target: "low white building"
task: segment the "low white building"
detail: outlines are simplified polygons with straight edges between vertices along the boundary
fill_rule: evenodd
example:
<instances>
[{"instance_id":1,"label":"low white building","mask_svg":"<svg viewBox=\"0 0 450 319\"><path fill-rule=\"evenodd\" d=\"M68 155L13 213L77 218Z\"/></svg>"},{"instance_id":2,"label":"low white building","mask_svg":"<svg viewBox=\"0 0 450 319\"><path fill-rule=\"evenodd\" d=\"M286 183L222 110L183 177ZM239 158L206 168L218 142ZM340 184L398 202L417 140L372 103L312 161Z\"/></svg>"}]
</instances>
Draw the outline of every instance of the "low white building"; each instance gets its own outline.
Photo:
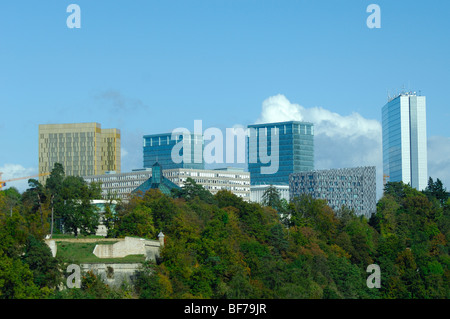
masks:
<instances>
[{"instance_id":1,"label":"low white building","mask_svg":"<svg viewBox=\"0 0 450 319\"><path fill-rule=\"evenodd\" d=\"M197 183L214 194L221 190L225 189L242 198L246 201L250 201L250 176L249 172L245 172L243 168L227 167L229 168L213 169L208 170L204 169L178 168L174 169L163 170L163 176L182 188L188 177L191 178ZM116 174L115 172L108 172L103 175L87 176L82 178L87 182L102 182L102 195L104 199L110 198L127 199L129 194L152 176L152 171L150 167L145 169L133 170L132 172Z\"/></svg>"},{"instance_id":2,"label":"low white building","mask_svg":"<svg viewBox=\"0 0 450 319\"><path fill-rule=\"evenodd\" d=\"M261 204L263 199L263 196L265 192L270 186L274 187L278 190L281 199L286 199L289 203L289 185L252 185L250 188L250 201L255 202Z\"/></svg>"}]
</instances>

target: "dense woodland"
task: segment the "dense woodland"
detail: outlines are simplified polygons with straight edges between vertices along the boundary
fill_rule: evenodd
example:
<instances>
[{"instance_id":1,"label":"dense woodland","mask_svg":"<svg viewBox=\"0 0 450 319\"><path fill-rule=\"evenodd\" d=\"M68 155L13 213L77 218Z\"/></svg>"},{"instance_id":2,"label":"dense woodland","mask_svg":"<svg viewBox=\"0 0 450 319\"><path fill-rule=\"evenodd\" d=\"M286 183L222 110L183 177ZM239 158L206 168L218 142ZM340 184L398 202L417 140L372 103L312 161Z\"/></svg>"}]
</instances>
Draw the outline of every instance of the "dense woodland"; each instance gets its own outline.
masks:
<instances>
[{"instance_id":1,"label":"dense woodland","mask_svg":"<svg viewBox=\"0 0 450 319\"><path fill-rule=\"evenodd\" d=\"M269 188L265 195L263 204L247 203L226 190L213 195L190 179L180 191L167 196L156 189L136 196L126 203L119 203L114 210L108 205L105 214L109 237L138 236L153 239L162 231L165 235L165 245L157 263L145 262L133 285L125 285L119 289L110 288L92 273L83 274L81 289L60 289L66 281L65 261L53 257L43 239L48 234L56 234L64 229L78 236L92 234L98 225L98 215L89 200L100 198L100 185L88 185L80 177L64 176L63 167L57 164L44 187L36 180L29 180L30 188L21 194L13 188L0 192L0 298L46 298L55 299L78 298L239 298L311 298L412 299L446 299L450 297L450 259L448 254L450 235L450 199L440 180L430 179L426 191L420 192L402 183L387 183L384 194L377 204L377 212L368 219L344 207L334 212L324 201L305 196L296 199L289 203L280 199L275 189ZM368 288L366 282L369 274L366 270L369 264L378 264L381 270L381 288Z\"/></svg>"}]
</instances>

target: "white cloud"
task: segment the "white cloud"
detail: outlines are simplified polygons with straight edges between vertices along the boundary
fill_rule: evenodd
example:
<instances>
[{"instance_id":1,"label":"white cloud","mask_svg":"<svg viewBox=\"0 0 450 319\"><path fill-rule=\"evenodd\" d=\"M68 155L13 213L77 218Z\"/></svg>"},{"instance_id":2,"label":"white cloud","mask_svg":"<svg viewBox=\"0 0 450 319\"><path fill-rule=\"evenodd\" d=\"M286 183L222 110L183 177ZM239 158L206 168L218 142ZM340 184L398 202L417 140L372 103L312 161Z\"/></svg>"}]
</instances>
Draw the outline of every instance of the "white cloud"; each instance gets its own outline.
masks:
<instances>
[{"instance_id":1,"label":"white cloud","mask_svg":"<svg viewBox=\"0 0 450 319\"><path fill-rule=\"evenodd\" d=\"M143 166L143 155L142 151L143 149L142 140L142 136L146 134L141 131L126 131L122 133L121 140L121 145L125 145L126 149L122 147L121 150L121 172L129 172L133 169L142 168Z\"/></svg>"},{"instance_id":2,"label":"white cloud","mask_svg":"<svg viewBox=\"0 0 450 319\"><path fill-rule=\"evenodd\" d=\"M315 169L343 168L361 166L376 166L377 172L377 190L378 198L382 193L382 131L380 122L372 119L366 119L356 112L345 116L321 107L316 107L306 108L298 104L292 103L283 95L276 95L265 100L262 105L262 112L256 123L263 123L287 121L293 120L310 122L314 124L314 135Z\"/></svg>"},{"instance_id":3,"label":"white cloud","mask_svg":"<svg viewBox=\"0 0 450 319\"><path fill-rule=\"evenodd\" d=\"M128 155L128 151L126 149L122 148L121 149L121 159L122 159Z\"/></svg>"},{"instance_id":4,"label":"white cloud","mask_svg":"<svg viewBox=\"0 0 450 319\"><path fill-rule=\"evenodd\" d=\"M263 102L261 115L257 122L258 123L287 121L292 120L311 122L314 123L315 135L325 135L329 137L345 137L355 139L362 136L372 139L379 139L381 135L381 124L376 120L365 119L359 113L353 113L347 116L343 116L339 114L320 107L306 108L298 104L291 103L285 96L280 94L275 96L270 97Z\"/></svg>"},{"instance_id":5,"label":"white cloud","mask_svg":"<svg viewBox=\"0 0 450 319\"><path fill-rule=\"evenodd\" d=\"M5 164L0 167L0 172L3 173L1 177L2 180L6 180L25 177L35 175L37 174L37 168L26 168L19 164ZM15 187L21 192L25 191L28 187L28 178L19 180L6 183L6 188L11 187Z\"/></svg>"},{"instance_id":6,"label":"white cloud","mask_svg":"<svg viewBox=\"0 0 450 319\"><path fill-rule=\"evenodd\" d=\"M262 112L256 123L278 122L294 120L312 122L314 126L315 138L315 169L321 169L350 167L361 166L377 166L377 192L378 198L382 193L382 127L379 121L365 118L357 113L344 116L321 107L306 108L298 104L292 103L283 95L276 95L265 100L262 105ZM428 138L428 175L435 180L439 178L447 189L450 190L450 137L432 136Z\"/></svg>"},{"instance_id":7,"label":"white cloud","mask_svg":"<svg viewBox=\"0 0 450 319\"><path fill-rule=\"evenodd\" d=\"M450 137L433 136L428 138L428 145L427 149L428 155L428 175L434 179L435 181L438 177L442 182L449 192L450 190Z\"/></svg>"}]
</instances>

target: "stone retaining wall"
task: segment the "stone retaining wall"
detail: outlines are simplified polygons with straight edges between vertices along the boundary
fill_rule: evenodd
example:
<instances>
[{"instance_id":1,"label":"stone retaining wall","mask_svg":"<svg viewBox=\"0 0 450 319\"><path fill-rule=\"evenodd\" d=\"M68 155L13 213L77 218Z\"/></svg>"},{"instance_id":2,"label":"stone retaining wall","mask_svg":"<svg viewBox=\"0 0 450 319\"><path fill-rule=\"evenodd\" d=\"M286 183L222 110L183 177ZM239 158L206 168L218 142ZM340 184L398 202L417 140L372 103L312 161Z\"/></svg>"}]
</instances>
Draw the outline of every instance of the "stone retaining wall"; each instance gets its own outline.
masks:
<instances>
[{"instance_id":1,"label":"stone retaining wall","mask_svg":"<svg viewBox=\"0 0 450 319\"><path fill-rule=\"evenodd\" d=\"M100 258L122 258L129 255L145 255L147 260L151 260L155 261L158 256L159 258L159 252L161 245L161 241L150 240L139 238L129 237L125 237L124 240L111 245L97 244L94 249L93 254Z\"/></svg>"},{"instance_id":2,"label":"stone retaining wall","mask_svg":"<svg viewBox=\"0 0 450 319\"><path fill-rule=\"evenodd\" d=\"M91 271L99 278L105 283L112 287L120 287L124 283L131 285L133 285L133 282L136 275L136 271L138 271L142 264L138 263L87 263L80 265L82 272L86 272Z\"/></svg>"}]
</instances>

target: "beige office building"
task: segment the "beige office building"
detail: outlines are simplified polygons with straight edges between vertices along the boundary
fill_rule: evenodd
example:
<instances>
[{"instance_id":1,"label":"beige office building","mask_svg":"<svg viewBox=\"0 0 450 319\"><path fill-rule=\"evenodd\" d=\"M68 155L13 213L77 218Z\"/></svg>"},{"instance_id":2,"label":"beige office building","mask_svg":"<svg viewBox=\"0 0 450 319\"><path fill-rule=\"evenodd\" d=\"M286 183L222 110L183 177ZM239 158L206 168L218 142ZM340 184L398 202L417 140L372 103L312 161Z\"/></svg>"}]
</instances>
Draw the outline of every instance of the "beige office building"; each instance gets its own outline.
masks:
<instances>
[{"instance_id":1,"label":"beige office building","mask_svg":"<svg viewBox=\"0 0 450 319\"><path fill-rule=\"evenodd\" d=\"M55 163L59 163L63 165L66 175L80 176L95 175L103 174L108 171L113 171L120 172L121 166L120 140L121 140L120 130L116 129L102 129L100 123L76 123L74 124L49 124L39 125L39 173L44 173L51 172ZM42 183L48 176L39 178Z\"/></svg>"}]
</instances>

